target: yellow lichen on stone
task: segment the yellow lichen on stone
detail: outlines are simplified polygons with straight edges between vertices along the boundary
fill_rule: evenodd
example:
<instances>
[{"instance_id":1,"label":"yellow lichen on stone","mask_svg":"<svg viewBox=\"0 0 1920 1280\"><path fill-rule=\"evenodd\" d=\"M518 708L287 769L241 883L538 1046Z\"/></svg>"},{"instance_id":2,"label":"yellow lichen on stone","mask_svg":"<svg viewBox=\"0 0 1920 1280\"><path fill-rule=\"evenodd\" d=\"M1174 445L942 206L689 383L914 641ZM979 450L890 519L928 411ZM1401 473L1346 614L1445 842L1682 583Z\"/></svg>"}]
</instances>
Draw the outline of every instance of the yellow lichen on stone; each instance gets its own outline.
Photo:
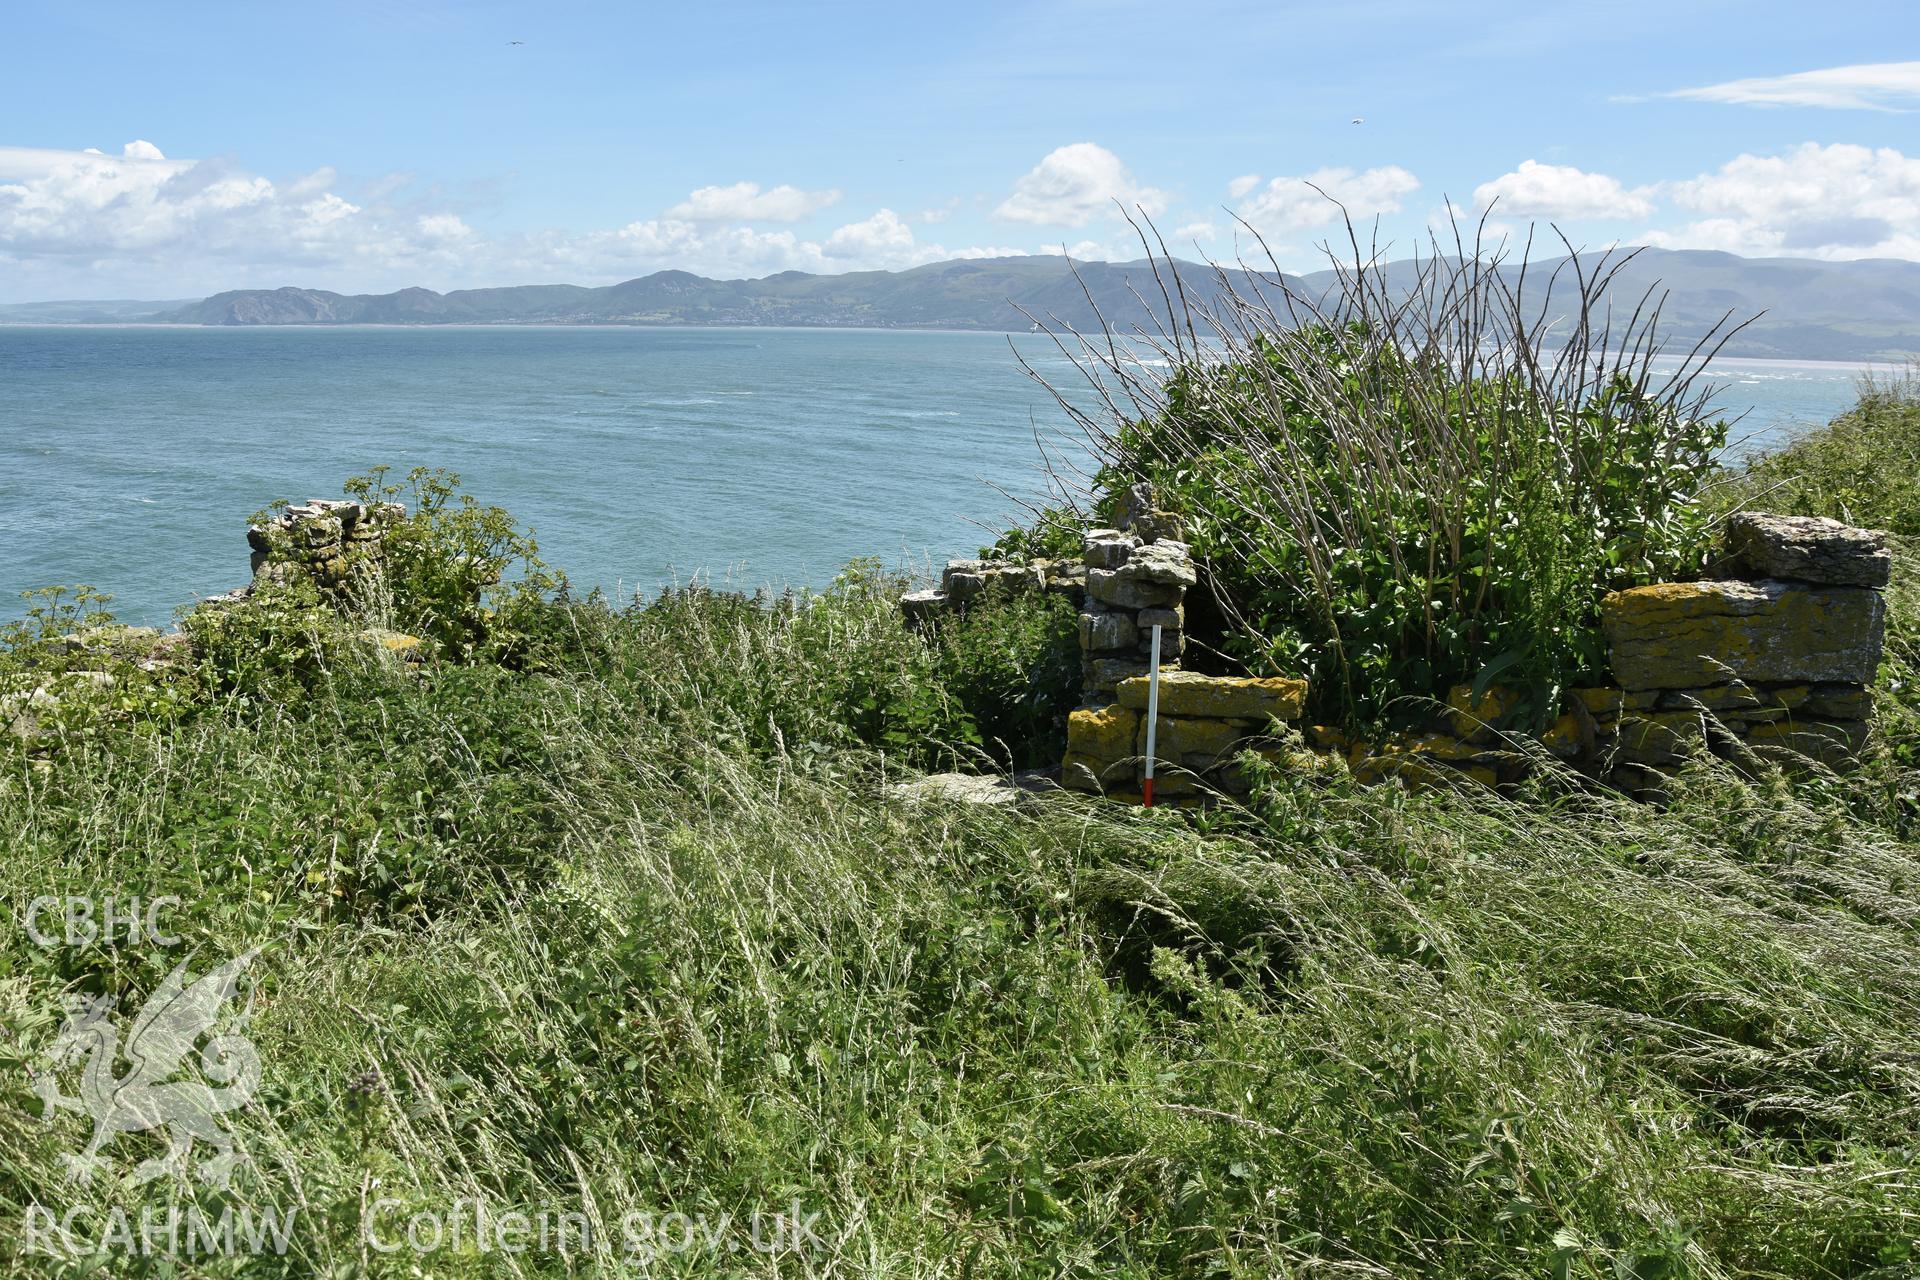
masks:
<instances>
[{"instance_id":1,"label":"yellow lichen on stone","mask_svg":"<svg viewBox=\"0 0 1920 1280\"><path fill-rule=\"evenodd\" d=\"M1580 753L1582 738L1581 726L1578 717L1571 712L1562 715L1540 735L1539 741L1546 750L1558 756L1570 756Z\"/></svg>"},{"instance_id":2,"label":"yellow lichen on stone","mask_svg":"<svg viewBox=\"0 0 1920 1280\"><path fill-rule=\"evenodd\" d=\"M1623 707L1624 692L1616 687L1607 686L1571 689L1572 696L1591 714L1597 717L1605 715L1617 715Z\"/></svg>"},{"instance_id":3,"label":"yellow lichen on stone","mask_svg":"<svg viewBox=\"0 0 1920 1280\"><path fill-rule=\"evenodd\" d=\"M1450 710L1449 723L1454 733L1464 738L1485 738L1519 702L1518 692L1495 684L1476 697L1470 685L1462 684L1452 687L1446 701Z\"/></svg>"},{"instance_id":4,"label":"yellow lichen on stone","mask_svg":"<svg viewBox=\"0 0 1920 1280\"><path fill-rule=\"evenodd\" d=\"M1245 720L1258 723L1272 718L1290 722L1300 715L1307 691L1307 681L1278 677L1223 677L1183 671L1162 671L1158 708L1162 716ZM1124 706L1140 712L1148 706L1149 679L1143 676L1120 681L1117 695Z\"/></svg>"},{"instance_id":5,"label":"yellow lichen on stone","mask_svg":"<svg viewBox=\"0 0 1920 1280\"><path fill-rule=\"evenodd\" d=\"M1222 720L1160 716L1156 726L1155 755L1160 760L1183 760L1192 755L1214 760L1231 753L1235 746L1250 735L1248 729L1241 724ZM1145 755L1147 718L1140 716L1133 746L1136 753Z\"/></svg>"},{"instance_id":6,"label":"yellow lichen on stone","mask_svg":"<svg viewBox=\"0 0 1920 1280\"><path fill-rule=\"evenodd\" d=\"M1140 718L1133 710L1116 703L1101 707L1077 709L1070 714L1068 722L1068 751L1113 761L1135 753L1135 734Z\"/></svg>"},{"instance_id":7,"label":"yellow lichen on stone","mask_svg":"<svg viewBox=\"0 0 1920 1280\"><path fill-rule=\"evenodd\" d=\"M1779 582L1708 582L1657 584L1614 593L1603 600L1600 611L1615 674L1623 686L1633 690L1706 688L1739 679L1751 682L1871 682L1884 632L1884 605L1877 591L1851 587L1810 587Z\"/></svg>"}]
</instances>

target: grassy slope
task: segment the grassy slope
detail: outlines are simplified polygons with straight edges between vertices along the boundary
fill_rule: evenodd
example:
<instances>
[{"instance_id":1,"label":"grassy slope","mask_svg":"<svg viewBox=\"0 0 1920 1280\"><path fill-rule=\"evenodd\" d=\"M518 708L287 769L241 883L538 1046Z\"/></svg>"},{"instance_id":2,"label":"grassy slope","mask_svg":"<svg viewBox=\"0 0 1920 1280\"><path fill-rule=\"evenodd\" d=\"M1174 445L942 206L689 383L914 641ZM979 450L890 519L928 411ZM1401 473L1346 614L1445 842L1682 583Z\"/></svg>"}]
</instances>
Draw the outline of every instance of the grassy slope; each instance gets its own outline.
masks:
<instances>
[{"instance_id":1,"label":"grassy slope","mask_svg":"<svg viewBox=\"0 0 1920 1280\"><path fill-rule=\"evenodd\" d=\"M377 656L341 657L308 693L277 706L235 704L155 730L77 735L50 766L0 753L0 883L10 904L41 893L182 895L172 921L204 963L264 943L254 1027L267 1085L240 1125L256 1161L235 1198L302 1209L294 1254L245 1274L591 1274L594 1260L495 1254L382 1255L360 1245L361 1206L384 1195L424 1208L479 1196L494 1210L746 1212L802 1201L828 1246L800 1256L694 1255L658 1260L653 1275L1909 1275L1920 1207L1911 1161L1920 1130L1920 948L1908 714L1890 709L1885 755L1860 779L1795 787L1698 773L1668 811L1543 791L1521 802L1279 780L1264 812L1192 820L1059 798L1018 810L903 805L883 785L899 768L852 732L894 673L922 663L880 583L787 615L696 597L615 615L585 606L546 674L447 668L421 680ZM144 999L177 953L45 950L14 932L0 956L0 1222L25 1203L162 1203L178 1189L67 1185L57 1161L85 1141L78 1117L41 1125L25 1068L52 1032L68 984ZM58 1271L0 1230L8 1274ZM121 1258L111 1275L169 1274L161 1264ZM120 1164L156 1148L124 1136Z\"/></svg>"}]
</instances>

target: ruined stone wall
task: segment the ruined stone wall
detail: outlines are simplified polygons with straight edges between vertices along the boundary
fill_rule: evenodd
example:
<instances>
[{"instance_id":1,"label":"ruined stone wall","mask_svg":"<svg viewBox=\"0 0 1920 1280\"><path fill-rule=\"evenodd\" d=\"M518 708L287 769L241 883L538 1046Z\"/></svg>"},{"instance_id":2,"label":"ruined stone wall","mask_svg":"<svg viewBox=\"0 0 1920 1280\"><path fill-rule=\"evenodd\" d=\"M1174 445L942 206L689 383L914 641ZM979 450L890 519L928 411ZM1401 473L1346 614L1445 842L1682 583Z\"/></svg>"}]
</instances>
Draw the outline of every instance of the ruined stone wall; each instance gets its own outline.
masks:
<instances>
[{"instance_id":1,"label":"ruined stone wall","mask_svg":"<svg viewBox=\"0 0 1920 1280\"><path fill-rule=\"evenodd\" d=\"M1061 593L1078 602L1083 594L1085 571L1077 562L1040 559L1029 563L992 559L953 559L944 566L940 587L909 593L901 598L900 606L909 623L917 625L951 612L963 611L972 602L992 590L1015 594L1038 591Z\"/></svg>"},{"instance_id":2,"label":"ruined stone wall","mask_svg":"<svg viewBox=\"0 0 1920 1280\"><path fill-rule=\"evenodd\" d=\"M1589 691L1602 755L1613 763L1608 780L1628 790L1657 789L1662 777L1702 746L1735 762L1751 756L1845 768L1856 758L1867 737L1872 685L1884 643L1885 607L1881 592L1890 577L1891 557L1882 536L1822 518L1743 514L1732 517L1716 579L1662 584L1615 593L1601 605L1618 690Z\"/></svg>"},{"instance_id":3,"label":"ruined stone wall","mask_svg":"<svg viewBox=\"0 0 1920 1280\"><path fill-rule=\"evenodd\" d=\"M386 503L365 505L352 501L315 499L304 504L288 507L267 523L249 526L247 537L251 552L251 569L255 580L284 584L303 576L313 581L325 594L338 595L346 590L356 565L377 566L383 556L382 542L386 532L406 516L404 506Z\"/></svg>"},{"instance_id":4,"label":"ruined stone wall","mask_svg":"<svg viewBox=\"0 0 1920 1280\"><path fill-rule=\"evenodd\" d=\"M1794 767L1848 768L1866 741L1873 683L1884 640L1884 588L1892 561L1882 536L1817 518L1740 514L1730 520L1724 552L1710 581L1658 584L1613 594L1601 604L1615 685L1573 689L1546 722L1511 688L1455 688L1426 728L1362 740L1319 725L1306 727L1306 744L1323 759L1338 755L1362 783L1395 777L1417 784L1513 783L1550 757L1635 795L1657 797L1668 777L1702 749L1740 764L1769 759ZM1070 718L1062 781L1070 788L1137 798L1144 760L1147 683L1139 638L1149 616L1166 617L1181 636L1181 603L1161 604L1184 580L1161 563L1179 545L1113 529L1087 534L1088 595L1082 618L1088 702ZM1241 794L1247 781L1233 760L1245 750L1298 766L1303 760L1292 728L1308 692L1303 681L1209 677L1177 670L1184 638L1166 647L1156 748L1156 791L1176 799L1209 790Z\"/></svg>"}]
</instances>

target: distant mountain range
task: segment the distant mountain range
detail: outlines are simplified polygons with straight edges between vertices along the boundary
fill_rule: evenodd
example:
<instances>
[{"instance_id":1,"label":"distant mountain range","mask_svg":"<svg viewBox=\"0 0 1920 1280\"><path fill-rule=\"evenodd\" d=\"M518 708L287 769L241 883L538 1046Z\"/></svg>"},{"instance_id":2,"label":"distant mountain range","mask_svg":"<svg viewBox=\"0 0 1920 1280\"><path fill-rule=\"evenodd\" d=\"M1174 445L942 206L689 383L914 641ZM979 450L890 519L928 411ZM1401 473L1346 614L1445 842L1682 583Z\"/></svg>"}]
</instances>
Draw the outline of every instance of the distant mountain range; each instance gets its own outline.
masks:
<instances>
[{"instance_id":1,"label":"distant mountain range","mask_svg":"<svg viewBox=\"0 0 1920 1280\"><path fill-rule=\"evenodd\" d=\"M681 271L665 271L606 287L555 285L459 290L444 294L418 287L380 295L350 295L293 287L225 292L197 302L59 302L0 306L0 323L161 323L207 325L494 324L766 325L1023 331L1031 317L1062 322L1084 332L1098 325L1095 310L1123 329L1147 320L1141 297L1159 302L1160 286L1147 263L1079 263L1079 280L1059 256L951 260L897 272L871 271L824 276L790 271L754 280L714 280ZM1664 313L1665 331L1677 341L1697 335L1728 311L1743 319L1765 312L1725 349L1728 355L1817 359L1902 359L1920 355L1920 263L1902 260L1828 262L1803 259L1748 259L1721 252L1646 249L1620 273L1615 285L1616 306L1656 284L1671 294ZM1182 286L1202 299L1213 296L1218 284L1211 268L1184 262L1178 266ZM1332 272L1300 276L1295 283L1311 296L1332 284ZM1547 261L1530 268L1544 281L1556 263Z\"/></svg>"}]
</instances>

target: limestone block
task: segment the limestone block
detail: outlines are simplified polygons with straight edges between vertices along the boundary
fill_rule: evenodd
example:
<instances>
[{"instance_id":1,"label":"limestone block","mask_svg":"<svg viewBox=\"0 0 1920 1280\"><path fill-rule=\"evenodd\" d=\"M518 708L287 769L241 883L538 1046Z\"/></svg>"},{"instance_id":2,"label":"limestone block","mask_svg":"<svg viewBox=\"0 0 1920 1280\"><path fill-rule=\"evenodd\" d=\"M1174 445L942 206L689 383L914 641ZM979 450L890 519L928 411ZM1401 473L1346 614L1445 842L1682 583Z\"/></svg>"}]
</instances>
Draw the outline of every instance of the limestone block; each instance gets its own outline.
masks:
<instances>
[{"instance_id":1,"label":"limestone block","mask_svg":"<svg viewBox=\"0 0 1920 1280\"><path fill-rule=\"evenodd\" d=\"M1519 702L1519 692L1495 684L1476 696L1471 685L1462 684L1452 687L1447 698L1449 725L1455 734L1465 738L1487 738Z\"/></svg>"},{"instance_id":2,"label":"limestone block","mask_svg":"<svg viewBox=\"0 0 1920 1280\"><path fill-rule=\"evenodd\" d=\"M1817 762L1831 769L1843 770L1856 761L1867 740L1868 726L1861 722L1788 721L1754 726L1746 738L1748 745L1757 749L1765 748L1782 749Z\"/></svg>"},{"instance_id":3,"label":"limestone block","mask_svg":"<svg viewBox=\"0 0 1920 1280\"><path fill-rule=\"evenodd\" d=\"M1556 756L1566 758L1580 755L1582 748L1582 732L1578 717L1572 713L1566 713L1557 718L1539 737L1540 744L1548 751Z\"/></svg>"},{"instance_id":4,"label":"limestone block","mask_svg":"<svg viewBox=\"0 0 1920 1280\"><path fill-rule=\"evenodd\" d=\"M1754 583L1729 581L1658 584L1615 593L1602 600L1601 613L1616 677L1624 687L1636 690L1705 688L1740 679L1750 682L1870 683L1879 660L1884 634L1884 605L1878 592L1859 587L1805 587L1772 580Z\"/></svg>"},{"instance_id":5,"label":"limestone block","mask_svg":"<svg viewBox=\"0 0 1920 1280\"><path fill-rule=\"evenodd\" d=\"M1116 522L1121 529L1128 529L1141 516L1156 509L1158 505L1152 485L1146 482L1139 482L1122 491L1118 496L1116 507Z\"/></svg>"},{"instance_id":6,"label":"limestone block","mask_svg":"<svg viewBox=\"0 0 1920 1280\"><path fill-rule=\"evenodd\" d=\"M988 570L995 562L977 559L956 559L948 562L943 571L941 588L952 601L959 602L968 599L984 590L987 582Z\"/></svg>"},{"instance_id":7,"label":"limestone block","mask_svg":"<svg viewBox=\"0 0 1920 1280\"><path fill-rule=\"evenodd\" d=\"M1086 593L1090 598L1116 607L1135 610L1149 608L1168 607L1181 603L1184 593L1182 586L1145 582L1128 575L1130 565L1119 570L1088 569Z\"/></svg>"},{"instance_id":8,"label":"limestone block","mask_svg":"<svg viewBox=\"0 0 1920 1280\"><path fill-rule=\"evenodd\" d=\"M1116 533L1109 537L1096 538L1090 534L1084 542L1083 563L1086 568L1112 570L1126 565L1138 543L1131 536Z\"/></svg>"},{"instance_id":9,"label":"limestone block","mask_svg":"<svg viewBox=\"0 0 1920 1280\"><path fill-rule=\"evenodd\" d=\"M1172 608L1152 608L1140 610L1136 620L1138 626L1142 632L1150 632L1151 626L1160 625L1166 632L1178 632L1184 630L1184 605L1179 605Z\"/></svg>"},{"instance_id":10,"label":"limestone block","mask_svg":"<svg viewBox=\"0 0 1920 1280\"><path fill-rule=\"evenodd\" d=\"M1670 765L1680 763L1689 757L1705 736L1704 720L1700 713L1684 711L1650 711L1625 714L1618 723L1617 752L1620 760L1637 764Z\"/></svg>"},{"instance_id":11,"label":"limestone block","mask_svg":"<svg viewBox=\"0 0 1920 1280\"><path fill-rule=\"evenodd\" d=\"M1888 584L1892 559L1883 533L1854 528L1824 517L1740 513L1729 518L1726 535L1726 551L1736 570L1764 579L1783 579L1831 585L1879 588Z\"/></svg>"},{"instance_id":12,"label":"limestone block","mask_svg":"<svg viewBox=\"0 0 1920 1280\"><path fill-rule=\"evenodd\" d=\"M1155 722L1155 758L1161 761L1177 761L1198 760L1203 769L1232 754L1236 747L1255 731L1251 724L1217 719L1172 717L1162 715ZM1133 753L1145 756L1147 718L1140 715L1133 745Z\"/></svg>"},{"instance_id":13,"label":"limestone block","mask_svg":"<svg viewBox=\"0 0 1920 1280\"><path fill-rule=\"evenodd\" d=\"M1703 708L1710 711L1723 712L1761 708L1771 702L1759 690L1743 681L1734 680L1727 683L1699 689L1671 690L1662 693L1656 706L1663 709L1691 710Z\"/></svg>"},{"instance_id":14,"label":"limestone block","mask_svg":"<svg viewBox=\"0 0 1920 1280\"><path fill-rule=\"evenodd\" d=\"M1175 513L1154 509L1137 516L1132 523L1131 531L1145 543L1151 544L1164 540L1180 540L1184 534L1181 518Z\"/></svg>"},{"instance_id":15,"label":"limestone block","mask_svg":"<svg viewBox=\"0 0 1920 1280\"><path fill-rule=\"evenodd\" d=\"M1219 677L1190 672L1163 670L1158 708L1162 715L1246 720L1264 724L1269 718L1290 721L1299 717L1307 691L1307 681L1277 677ZM1149 681L1144 678L1129 679L1119 684L1119 701L1129 707L1143 711L1147 705Z\"/></svg>"},{"instance_id":16,"label":"limestone block","mask_svg":"<svg viewBox=\"0 0 1920 1280\"><path fill-rule=\"evenodd\" d=\"M1118 704L1078 709L1070 713L1068 723L1068 750L1073 753L1113 761L1135 754L1135 740L1140 718L1135 711Z\"/></svg>"},{"instance_id":17,"label":"limestone block","mask_svg":"<svg viewBox=\"0 0 1920 1280\"><path fill-rule=\"evenodd\" d=\"M1836 684L1816 686L1809 690L1799 709L1809 716L1838 721L1865 721L1870 717L1872 705L1871 691L1860 685Z\"/></svg>"},{"instance_id":18,"label":"limestone block","mask_svg":"<svg viewBox=\"0 0 1920 1280\"><path fill-rule=\"evenodd\" d=\"M1130 651L1136 647L1140 634L1130 613L1105 610L1086 610L1079 615L1080 646L1085 652Z\"/></svg>"},{"instance_id":19,"label":"limestone block","mask_svg":"<svg viewBox=\"0 0 1920 1280\"><path fill-rule=\"evenodd\" d=\"M1184 588L1193 586L1197 580L1197 573L1190 557L1190 551L1186 544L1171 540L1163 540L1135 549L1122 572L1139 581Z\"/></svg>"},{"instance_id":20,"label":"limestone block","mask_svg":"<svg viewBox=\"0 0 1920 1280\"><path fill-rule=\"evenodd\" d=\"M1184 634L1177 631L1169 632L1163 630L1161 638L1161 657L1163 665L1176 661L1184 654ZM1150 631L1141 631L1136 648L1141 656L1151 658L1152 638Z\"/></svg>"},{"instance_id":21,"label":"limestone block","mask_svg":"<svg viewBox=\"0 0 1920 1280\"><path fill-rule=\"evenodd\" d=\"M1605 686L1573 689L1569 692L1590 714L1596 717L1617 715L1623 708L1624 693L1617 687Z\"/></svg>"},{"instance_id":22,"label":"limestone block","mask_svg":"<svg viewBox=\"0 0 1920 1280\"><path fill-rule=\"evenodd\" d=\"M1101 693L1111 693L1128 680L1145 677L1149 665L1144 661L1125 658L1094 658L1083 663L1084 685L1090 690ZM1163 677L1168 674L1163 667Z\"/></svg>"},{"instance_id":23,"label":"limestone block","mask_svg":"<svg viewBox=\"0 0 1920 1280\"><path fill-rule=\"evenodd\" d=\"M1045 571L1045 591L1065 595L1076 600L1080 599L1085 593L1087 569L1083 566L1055 560Z\"/></svg>"},{"instance_id":24,"label":"limestone block","mask_svg":"<svg viewBox=\"0 0 1920 1280\"><path fill-rule=\"evenodd\" d=\"M900 601L900 607L909 623L921 623L944 611L948 603L948 598L944 592L936 589L928 589L905 594Z\"/></svg>"}]
</instances>

